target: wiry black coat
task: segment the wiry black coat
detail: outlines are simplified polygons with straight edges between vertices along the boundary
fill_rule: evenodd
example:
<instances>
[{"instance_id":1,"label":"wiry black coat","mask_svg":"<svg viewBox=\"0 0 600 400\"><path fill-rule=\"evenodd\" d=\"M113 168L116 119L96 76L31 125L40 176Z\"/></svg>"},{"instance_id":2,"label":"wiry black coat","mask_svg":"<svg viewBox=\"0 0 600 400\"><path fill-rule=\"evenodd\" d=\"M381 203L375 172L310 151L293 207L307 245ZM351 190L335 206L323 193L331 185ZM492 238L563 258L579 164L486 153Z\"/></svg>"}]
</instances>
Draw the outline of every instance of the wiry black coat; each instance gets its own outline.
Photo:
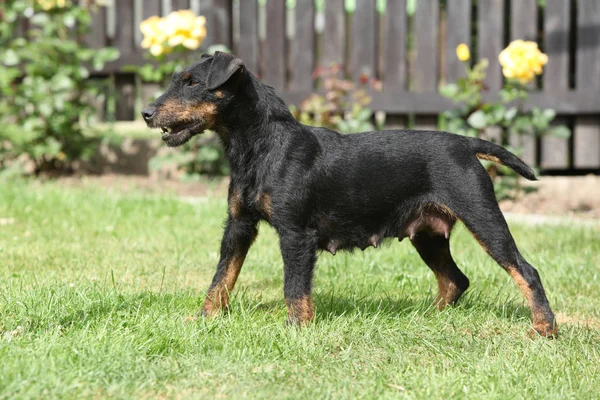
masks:
<instances>
[{"instance_id":1,"label":"wiry black coat","mask_svg":"<svg viewBox=\"0 0 600 400\"><path fill-rule=\"evenodd\" d=\"M180 145L205 129L213 129L220 135L231 167L231 182L229 190L229 214L221 246L221 257L203 309L203 314L211 315L226 305L248 250L257 233L257 224L261 219L268 222L278 231L284 264L284 291L291 323L305 323L314 317L310 286L318 250L337 251L379 245L384 239L408 237L436 276L439 288L437 302L440 308L456 301L470 283L453 261L449 247L449 235L456 220L461 219L490 255L514 277L532 307L535 331L547 336L556 334L556 325L537 272L519 253L495 199L492 182L477 158L482 158L506 164L528 179L536 179L531 169L515 156L501 147L485 141L446 133L393 130L346 135L327 129L305 126L296 121L272 88L263 84L246 70L241 60L218 52L214 57L206 56L180 74L175 75L170 88L142 112L149 126L164 128L163 140L170 146Z\"/></svg>"}]
</instances>

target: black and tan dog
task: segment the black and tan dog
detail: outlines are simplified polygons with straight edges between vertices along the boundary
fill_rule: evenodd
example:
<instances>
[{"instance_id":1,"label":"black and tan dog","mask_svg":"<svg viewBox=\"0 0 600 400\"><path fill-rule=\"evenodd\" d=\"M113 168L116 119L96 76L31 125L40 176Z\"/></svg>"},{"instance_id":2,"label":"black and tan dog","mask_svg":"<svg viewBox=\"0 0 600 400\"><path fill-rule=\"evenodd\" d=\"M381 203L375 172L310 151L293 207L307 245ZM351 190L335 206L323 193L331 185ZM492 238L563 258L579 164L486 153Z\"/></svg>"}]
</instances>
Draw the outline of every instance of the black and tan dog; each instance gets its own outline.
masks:
<instances>
[{"instance_id":1,"label":"black and tan dog","mask_svg":"<svg viewBox=\"0 0 600 400\"><path fill-rule=\"evenodd\" d=\"M388 238L408 238L437 278L439 289L436 301L439 309L456 302L469 285L469 281L456 265L450 253L449 236L455 221L461 220L492 258L513 277L529 303L532 312L534 329L543 336L556 336L557 326L537 271L520 254L496 201L491 180L478 159L484 159L507 165L528 179L536 179L531 169L513 154L501 147L486 141L439 132L420 132L399 130L343 135L328 129L305 126L296 121L272 88L262 83L247 70L241 60L231 55L217 52L214 56L202 55L201 60L175 75L168 90L141 113L149 127L163 129L162 139L169 146L178 146L207 129L215 130L223 141L231 168L231 180L228 197L229 213L221 245L220 260L202 310L202 315L211 316L227 305L229 293L234 287L246 255L256 236L258 222L265 219L278 232L284 265L284 292L290 323L303 324L313 319L312 278L318 251L325 250L330 252L378 245Z\"/></svg>"}]
</instances>

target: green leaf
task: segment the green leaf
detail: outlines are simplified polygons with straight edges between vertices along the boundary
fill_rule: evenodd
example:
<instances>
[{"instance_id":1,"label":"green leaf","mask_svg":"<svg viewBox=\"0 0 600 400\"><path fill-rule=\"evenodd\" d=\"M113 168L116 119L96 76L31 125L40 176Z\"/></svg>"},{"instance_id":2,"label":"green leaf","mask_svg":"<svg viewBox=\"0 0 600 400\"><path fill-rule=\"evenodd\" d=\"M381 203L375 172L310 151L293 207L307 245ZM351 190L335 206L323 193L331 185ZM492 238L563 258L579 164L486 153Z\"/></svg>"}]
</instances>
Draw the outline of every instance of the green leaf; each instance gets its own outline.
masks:
<instances>
[{"instance_id":1,"label":"green leaf","mask_svg":"<svg viewBox=\"0 0 600 400\"><path fill-rule=\"evenodd\" d=\"M344 4L346 13L354 13L356 9L356 0L345 0Z\"/></svg>"},{"instance_id":2,"label":"green leaf","mask_svg":"<svg viewBox=\"0 0 600 400\"><path fill-rule=\"evenodd\" d=\"M486 114L481 110L479 110L471 114L467 120L470 126L476 129L482 129L487 126L487 121Z\"/></svg>"},{"instance_id":3,"label":"green leaf","mask_svg":"<svg viewBox=\"0 0 600 400\"><path fill-rule=\"evenodd\" d=\"M439 93L443 96L450 99L454 99L457 94L458 94L459 90L459 88L457 84L448 84L441 86L439 89Z\"/></svg>"},{"instance_id":4,"label":"green leaf","mask_svg":"<svg viewBox=\"0 0 600 400\"><path fill-rule=\"evenodd\" d=\"M504 118L506 121L510 121L516 116L518 111L517 107L512 107L508 109L507 109L504 114Z\"/></svg>"},{"instance_id":5,"label":"green leaf","mask_svg":"<svg viewBox=\"0 0 600 400\"><path fill-rule=\"evenodd\" d=\"M407 0L406 3L406 11L407 15L411 17L415 15L417 4L417 0Z\"/></svg>"},{"instance_id":6,"label":"green leaf","mask_svg":"<svg viewBox=\"0 0 600 400\"><path fill-rule=\"evenodd\" d=\"M567 127L563 125L557 125L559 126L554 126L549 128L545 133L547 135L563 139L568 139L571 135L571 130Z\"/></svg>"},{"instance_id":7,"label":"green leaf","mask_svg":"<svg viewBox=\"0 0 600 400\"><path fill-rule=\"evenodd\" d=\"M556 115L556 111L552 109L544 109L542 112L542 116L548 123L552 121L555 117Z\"/></svg>"},{"instance_id":8,"label":"green leaf","mask_svg":"<svg viewBox=\"0 0 600 400\"><path fill-rule=\"evenodd\" d=\"M2 63L7 66L14 66L18 64L20 60L18 55L15 51L11 49L7 49L2 56Z\"/></svg>"}]
</instances>

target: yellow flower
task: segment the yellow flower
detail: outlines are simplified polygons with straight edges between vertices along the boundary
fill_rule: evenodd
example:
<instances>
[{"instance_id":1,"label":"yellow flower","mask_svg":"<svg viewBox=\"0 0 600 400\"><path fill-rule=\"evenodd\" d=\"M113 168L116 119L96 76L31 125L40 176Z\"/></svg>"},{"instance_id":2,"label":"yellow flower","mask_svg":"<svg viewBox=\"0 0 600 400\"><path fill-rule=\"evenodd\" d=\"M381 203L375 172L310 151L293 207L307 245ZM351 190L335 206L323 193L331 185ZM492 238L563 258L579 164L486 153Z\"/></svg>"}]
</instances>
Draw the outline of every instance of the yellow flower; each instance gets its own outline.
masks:
<instances>
[{"instance_id":1,"label":"yellow flower","mask_svg":"<svg viewBox=\"0 0 600 400\"><path fill-rule=\"evenodd\" d=\"M149 18L140 24L140 29L144 36L142 47L148 49L153 56L158 56L169 53L176 47L180 45L188 49L193 50L198 49L206 36L205 17L201 16L196 17L192 10L180 10L171 13L163 18L155 16Z\"/></svg>"},{"instance_id":2,"label":"yellow flower","mask_svg":"<svg viewBox=\"0 0 600 400\"><path fill-rule=\"evenodd\" d=\"M68 0L37 0L37 4L41 7L40 8L46 11L56 8L64 8L70 5L70 1Z\"/></svg>"},{"instance_id":3,"label":"yellow flower","mask_svg":"<svg viewBox=\"0 0 600 400\"><path fill-rule=\"evenodd\" d=\"M547 55L541 52L538 47L537 43L529 41L516 40L508 44L510 45L499 54L499 61L502 67L503 74L506 78L513 79L518 79L522 84L526 84L532 81L536 75L540 75L543 70L543 66L547 64L548 60Z\"/></svg>"},{"instance_id":4,"label":"yellow flower","mask_svg":"<svg viewBox=\"0 0 600 400\"><path fill-rule=\"evenodd\" d=\"M462 43L457 46L456 51L457 56L460 61L466 61L470 59L470 53L469 48L466 44Z\"/></svg>"},{"instance_id":5,"label":"yellow flower","mask_svg":"<svg viewBox=\"0 0 600 400\"><path fill-rule=\"evenodd\" d=\"M168 42L169 46L174 47L182 45L188 49L193 50L198 49L206 36L205 17L201 16L196 17L193 11L189 10L180 10L170 13L165 19L165 33L168 37Z\"/></svg>"},{"instance_id":6,"label":"yellow flower","mask_svg":"<svg viewBox=\"0 0 600 400\"><path fill-rule=\"evenodd\" d=\"M151 54L156 57L169 52L171 50L165 47L168 38L165 32L164 21L161 17L153 16L141 22L140 29L144 37L144 38L141 44L142 48L149 49Z\"/></svg>"}]
</instances>

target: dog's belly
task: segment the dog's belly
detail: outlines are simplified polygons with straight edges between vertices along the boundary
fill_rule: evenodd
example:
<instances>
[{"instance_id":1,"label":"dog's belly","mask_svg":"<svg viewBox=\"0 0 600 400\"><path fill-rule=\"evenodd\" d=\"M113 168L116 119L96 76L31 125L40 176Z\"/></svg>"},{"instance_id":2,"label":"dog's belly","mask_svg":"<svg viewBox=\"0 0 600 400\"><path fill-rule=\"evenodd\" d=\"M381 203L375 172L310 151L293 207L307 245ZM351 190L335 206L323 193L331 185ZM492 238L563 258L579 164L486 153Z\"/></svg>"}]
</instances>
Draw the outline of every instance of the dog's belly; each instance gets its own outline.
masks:
<instances>
[{"instance_id":1,"label":"dog's belly","mask_svg":"<svg viewBox=\"0 0 600 400\"><path fill-rule=\"evenodd\" d=\"M324 215L319 218L316 228L318 235L319 249L327 251L333 254L341 250L350 250L356 248L363 250L370 246L377 247L386 239L395 238L401 241L406 237L412 238L420 232L448 237L456 218L451 211L444 207L432 204L420 207L414 212L404 215L398 211L384 216L372 214L336 215Z\"/></svg>"}]
</instances>

